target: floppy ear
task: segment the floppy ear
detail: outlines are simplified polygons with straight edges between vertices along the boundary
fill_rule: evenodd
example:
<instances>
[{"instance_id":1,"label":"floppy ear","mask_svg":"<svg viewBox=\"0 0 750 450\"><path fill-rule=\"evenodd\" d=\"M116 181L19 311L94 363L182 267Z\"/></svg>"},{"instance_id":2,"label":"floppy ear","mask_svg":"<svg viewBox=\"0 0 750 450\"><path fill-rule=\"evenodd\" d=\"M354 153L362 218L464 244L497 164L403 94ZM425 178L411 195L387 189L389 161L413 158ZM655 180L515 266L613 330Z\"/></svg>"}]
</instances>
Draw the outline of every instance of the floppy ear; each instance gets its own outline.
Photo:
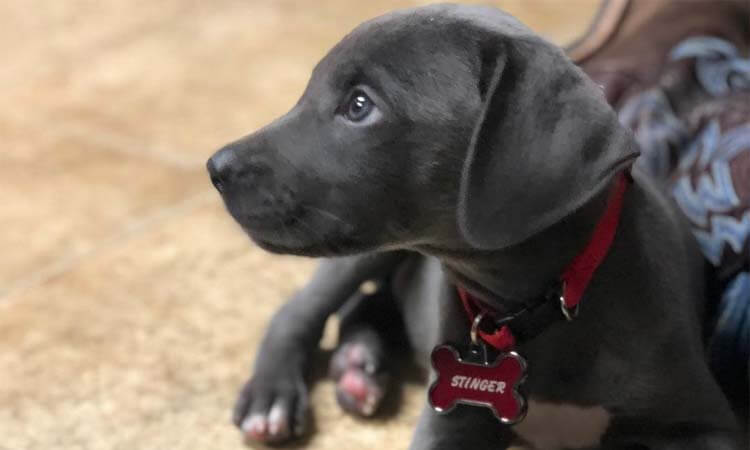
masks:
<instances>
[{"instance_id":1,"label":"floppy ear","mask_svg":"<svg viewBox=\"0 0 750 450\"><path fill-rule=\"evenodd\" d=\"M513 38L506 36L494 47L495 56L483 55L478 87L482 98L482 107L473 132L463 169L459 195L458 216L459 228L469 244L480 249L498 249L518 243L567 216L609 185L613 175L637 157L638 152L629 132L620 125L614 112L606 102L602 93L560 50L536 37Z\"/></svg>"}]
</instances>

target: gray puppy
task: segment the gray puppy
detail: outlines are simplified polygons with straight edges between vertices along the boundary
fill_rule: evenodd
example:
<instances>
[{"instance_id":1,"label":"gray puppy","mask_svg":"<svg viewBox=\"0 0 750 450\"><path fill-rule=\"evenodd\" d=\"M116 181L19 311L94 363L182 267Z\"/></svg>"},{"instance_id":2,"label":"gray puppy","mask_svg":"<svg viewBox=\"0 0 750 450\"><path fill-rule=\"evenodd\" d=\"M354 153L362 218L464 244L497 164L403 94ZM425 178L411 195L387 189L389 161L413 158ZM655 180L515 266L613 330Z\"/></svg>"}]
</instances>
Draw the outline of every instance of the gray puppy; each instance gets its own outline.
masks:
<instances>
[{"instance_id":1,"label":"gray puppy","mask_svg":"<svg viewBox=\"0 0 750 450\"><path fill-rule=\"evenodd\" d=\"M438 5L392 13L362 24L333 48L314 70L303 96L290 112L262 129L223 148L208 161L208 169L231 214L259 246L276 253L327 257L311 281L276 314L262 343L251 379L242 391L235 412L235 422L256 439L277 442L303 432L307 401L306 373L327 317L356 295L362 281L379 280L384 297L395 300L418 360L427 364L432 347L448 342L464 353L470 344L470 324L455 288L460 285L498 320L535 308L547 298L561 320L528 320L517 329L515 350L526 358L530 367L522 388L529 401L526 419L511 426L500 423L487 408L463 405L444 415L426 406L411 444L411 449L502 449L518 442L541 449L583 448L684 450L740 448L740 429L728 403L708 369L704 352L703 261L690 233L673 206L636 170L626 191L615 238L585 289L579 316L565 321L556 297L547 295L571 260L586 247L601 217L610 209L612 188L620 173L627 172L638 154L629 132L623 129L599 90L558 48L544 41L510 16L491 8ZM359 375L373 375L387 354L363 347L364 356L343 355L343 367L367 362ZM373 404L355 404L353 408L369 414Z\"/></svg>"}]
</instances>

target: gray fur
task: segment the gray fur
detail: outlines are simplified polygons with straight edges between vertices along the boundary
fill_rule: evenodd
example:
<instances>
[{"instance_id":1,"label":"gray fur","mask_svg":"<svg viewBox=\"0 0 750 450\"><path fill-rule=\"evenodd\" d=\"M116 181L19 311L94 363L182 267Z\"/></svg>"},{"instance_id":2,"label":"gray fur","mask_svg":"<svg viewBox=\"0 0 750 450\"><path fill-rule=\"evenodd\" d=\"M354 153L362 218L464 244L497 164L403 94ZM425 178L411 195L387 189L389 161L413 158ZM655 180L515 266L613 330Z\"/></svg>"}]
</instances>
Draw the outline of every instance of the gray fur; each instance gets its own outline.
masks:
<instances>
[{"instance_id":1,"label":"gray fur","mask_svg":"<svg viewBox=\"0 0 750 450\"><path fill-rule=\"evenodd\" d=\"M564 54L509 16L492 8L439 5L391 13L363 24L337 44L316 67L305 93L291 111L266 127L220 150L207 164L231 214L260 246L275 252L328 258L308 285L277 313L261 346L253 377L241 394L235 418L238 424L248 412L265 410L277 397L297 406L288 412L296 432L302 432L306 393L304 375L326 318L340 307L364 280L390 278L403 312L412 344L423 362L432 347L443 342L467 343L468 327L453 286L458 280L499 311L512 311L543 292L584 245L604 208L614 174L631 164L637 153L631 136L620 125L601 93ZM680 215L646 177L637 172L626 196L620 226L610 253L588 287L579 318L571 323L559 322L518 349L532 364L525 390L546 402L605 407L613 419L599 446L604 449L644 448L697 450L738 448L738 429L727 402L707 368L702 339L703 261ZM507 448L515 438L513 431L500 425L484 409L460 408L442 417L426 407L412 441L412 449ZM359 124L348 121L339 111L356 85L372 98L378 111Z\"/></svg>"}]
</instances>

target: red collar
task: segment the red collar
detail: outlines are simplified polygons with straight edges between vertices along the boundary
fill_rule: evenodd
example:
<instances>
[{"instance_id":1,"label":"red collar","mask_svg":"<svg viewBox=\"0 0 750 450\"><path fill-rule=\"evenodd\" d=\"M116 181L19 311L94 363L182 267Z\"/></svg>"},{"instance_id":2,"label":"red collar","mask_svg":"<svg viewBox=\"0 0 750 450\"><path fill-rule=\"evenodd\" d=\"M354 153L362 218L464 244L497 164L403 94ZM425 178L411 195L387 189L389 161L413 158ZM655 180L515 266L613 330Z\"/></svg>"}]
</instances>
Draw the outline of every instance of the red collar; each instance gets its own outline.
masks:
<instances>
[{"instance_id":1,"label":"red collar","mask_svg":"<svg viewBox=\"0 0 750 450\"><path fill-rule=\"evenodd\" d=\"M610 194L606 210L598 222L587 245L569 264L560 277L559 284L553 295L546 295L537 307L529 308L505 318L496 318L494 331L483 330L480 323L484 317L496 316L484 304L472 296L461 286L456 287L471 323L475 323L479 337L493 347L501 351L508 351L515 346L517 336L529 338L533 335L538 334L547 320L541 317L565 318L569 321L576 317L582 297L595 272L604 260L613 242L621 214L625 191L629 182L629 175L624 172L617 177L616 185Z\"/></svg>"}]
</instances>

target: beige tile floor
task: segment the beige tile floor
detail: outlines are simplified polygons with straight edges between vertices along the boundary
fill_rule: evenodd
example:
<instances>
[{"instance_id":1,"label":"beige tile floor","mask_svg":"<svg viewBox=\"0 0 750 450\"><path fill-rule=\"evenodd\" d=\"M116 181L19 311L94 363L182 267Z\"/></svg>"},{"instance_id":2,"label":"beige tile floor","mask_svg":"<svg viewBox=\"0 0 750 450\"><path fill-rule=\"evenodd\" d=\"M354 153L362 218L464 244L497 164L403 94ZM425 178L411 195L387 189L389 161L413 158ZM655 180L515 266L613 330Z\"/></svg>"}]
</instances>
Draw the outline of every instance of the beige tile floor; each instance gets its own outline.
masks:
<instances>
[{"instance_id":1,"label":"beige tile floor","mask_svg":"<svg viewBox=\"0 0 750 450\"><path fill-rule=\"evenodd\" d=\"M250 131L287 109L301 92L312 66L334 42L360 21L390 9L424 2L387 0L367 1L217 0L210 2L167 0L110 0L22 1L0 2L0 137L0 449L240 449L243 445L228 419L233 396L246 375L265 322L284 298L307 279L313 261L267 255L253 246L225 214L204 173L203 162L220 144ZM363 423L344 416L334 404L331 386L324 383L314 390L314 416L319 432L306 443L310 449L365 449L404 448L422 401L422 387L413 382L406 387L402 407L393 417ZM585 28L597 0L506 0L495 2L557 42L569 41Z\"/></svg>"}]
</instances>

